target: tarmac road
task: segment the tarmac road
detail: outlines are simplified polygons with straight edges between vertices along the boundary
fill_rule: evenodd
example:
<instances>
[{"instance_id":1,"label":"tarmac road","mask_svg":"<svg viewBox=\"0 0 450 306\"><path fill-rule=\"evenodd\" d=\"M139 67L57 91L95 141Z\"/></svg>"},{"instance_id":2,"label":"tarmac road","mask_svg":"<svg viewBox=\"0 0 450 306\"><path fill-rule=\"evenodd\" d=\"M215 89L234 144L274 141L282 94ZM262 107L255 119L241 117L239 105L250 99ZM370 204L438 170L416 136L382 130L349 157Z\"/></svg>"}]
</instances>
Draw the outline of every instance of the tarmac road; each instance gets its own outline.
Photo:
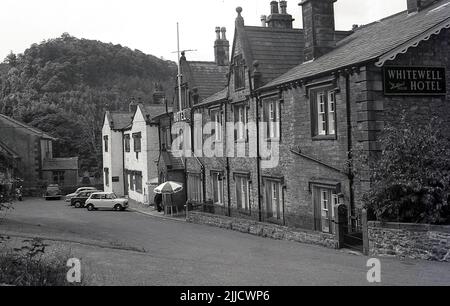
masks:
<instances>
[{"instance_id":1,"label":"tarmac road","mask_svg":"<svg viewBox=\"0 0 450 306\"><path fill-rule=\"evenodd\" d=\"M70 207L64 201L49 201L28 198L24 201L15 203L13 210L8 211L0 220L0 233L10 234L14 237L25 237L38 236L49 240L53 250L70 251L72 257L81 258L83 274L90 283L101 285L244 285L248 286L309 285L369 285L366 276L369 269L366 265L369 257L353 255L344 250L333 250L318 246L268 239L228 230L147 216L134 212L96 211L90 212L85 209L77 209ZM444 263L412 260L402 261L391 258L379 258L381 262L381 285L450 285L450 264Z\"/></svg>"}]
</instances>

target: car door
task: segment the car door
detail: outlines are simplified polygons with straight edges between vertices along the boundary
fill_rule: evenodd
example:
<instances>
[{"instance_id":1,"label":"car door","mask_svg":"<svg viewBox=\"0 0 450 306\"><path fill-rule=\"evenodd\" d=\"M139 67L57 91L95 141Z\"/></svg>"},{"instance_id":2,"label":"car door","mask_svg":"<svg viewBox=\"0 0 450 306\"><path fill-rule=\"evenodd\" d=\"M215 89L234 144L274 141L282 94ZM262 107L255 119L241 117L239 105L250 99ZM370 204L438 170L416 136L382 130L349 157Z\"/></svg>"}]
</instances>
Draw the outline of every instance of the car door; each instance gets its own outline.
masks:
<instances>
[{"instance_id":1,"label":"car door","mask_svg":"<svg viewBox=\"0 0 450 306\"><path fill-rule=\"evenodd\" d=\"M99 207L101 199L101 195L99 194L92 194L92 195L89 202L95 206L93 207Z\"/></svg>"},{"instance_id":2,"label":"car door","mask_svg":"<svg viewBox=\"0 0 450 306\"><path fill-rule=\"evenodd\" d=\"M84 204L89 197L90 197L93 192L82 192L84 193L80 194L81 199L79 200Z\"/></svg>"},{"instance_id":3,"label":"car door","mask_svg":"<svg viewBox=\"0 0 450 306\"><path fill-rule=\"evenodd\" d=\"M108 208L113 208L114 206L114 198L116 198L112 195L114 194L106 194L105 201L105 206Z\"/></svg>"}]
</instances>

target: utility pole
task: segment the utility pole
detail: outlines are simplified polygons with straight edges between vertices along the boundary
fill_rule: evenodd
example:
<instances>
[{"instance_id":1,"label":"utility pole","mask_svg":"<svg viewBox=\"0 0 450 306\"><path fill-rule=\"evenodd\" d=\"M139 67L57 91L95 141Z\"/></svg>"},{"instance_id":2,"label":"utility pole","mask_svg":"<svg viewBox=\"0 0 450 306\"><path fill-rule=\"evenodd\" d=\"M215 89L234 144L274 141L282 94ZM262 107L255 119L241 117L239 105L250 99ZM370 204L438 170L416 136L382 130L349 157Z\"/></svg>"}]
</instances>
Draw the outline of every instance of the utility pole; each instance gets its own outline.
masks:
<instances>
[{"instance_id":1,"label":"utility pole","mask_svg":"<svg viewBox=\"0 0 450 306\"><path fill-rule=\"evenodd\" d=\"M182 104L181 85L182 74L181 71L181 62L180 64L181 54L183 53L193 51L198 51L196 50L180 50L180 37L179 24L177 21L177 51L171 53L177 53L178 57L178 70L177 81L179 105L179 111L183 110L182 109Z\"/></svg>"}]
</instances>

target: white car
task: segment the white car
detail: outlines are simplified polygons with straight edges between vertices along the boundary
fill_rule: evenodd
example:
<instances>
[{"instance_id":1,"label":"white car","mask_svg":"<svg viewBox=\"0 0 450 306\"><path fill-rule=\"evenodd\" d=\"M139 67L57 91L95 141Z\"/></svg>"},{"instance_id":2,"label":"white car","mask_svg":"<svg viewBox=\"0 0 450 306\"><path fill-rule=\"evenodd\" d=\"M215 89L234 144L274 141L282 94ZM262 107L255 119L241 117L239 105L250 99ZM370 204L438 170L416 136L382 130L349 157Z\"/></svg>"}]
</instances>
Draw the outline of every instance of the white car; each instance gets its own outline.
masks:
<instances>
[{"instance_id":1,"label":"white car","mask_svg":"<svg viewBox=\"0 0 450 306\"><path fill-rule=\"evenodd\" d=\"M113 209L117 211L125 210L128 206L128 199L124 198L118 198L115 193L109 192L96 192L92 193L85 203L85 207L90 211L95 210L101 208Z\"/></svg>"},{"instance_id":2,"label":"white car","mask_svg":"<svg viewBox=\"0 0 450 306\"><path fill-rule=\"evenodd\" d=\"M94 187L80 187L73 193L67 194L65 197L65 201L67 202L71 202L71 199L79 194L80 192L94 190L98 190Z\"/></svg>"}]
</instances>

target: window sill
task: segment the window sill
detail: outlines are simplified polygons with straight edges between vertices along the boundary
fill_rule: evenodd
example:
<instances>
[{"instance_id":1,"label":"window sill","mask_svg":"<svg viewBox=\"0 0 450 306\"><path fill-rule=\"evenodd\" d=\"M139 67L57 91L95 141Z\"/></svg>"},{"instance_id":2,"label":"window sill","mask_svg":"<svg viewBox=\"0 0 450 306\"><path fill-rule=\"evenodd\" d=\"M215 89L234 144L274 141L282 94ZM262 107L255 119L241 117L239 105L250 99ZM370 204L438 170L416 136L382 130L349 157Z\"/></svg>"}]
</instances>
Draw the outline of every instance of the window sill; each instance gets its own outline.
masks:
<instances>
[{"instance_id":1,"label":"window sill","mask_svg":"<svg viewBox=\"0 0 450 306\"><path fill-rule=\"evenodd\" d=\"M268 143L273 142L280 142L280 138L278 137L275 137L271 138L267 138L263 139L266 140L264 141Z\"/></svg>"},{"instance_id":2,"label":"window sill","mask_svg":"<svg viewBox=\"0 0 450 306\"><path fill-rule=\"evenodd\" d=\"M313 136L312 139L314 141L333 140L337 140L337 136L335 135L315 135L317 136Z\"/></svg>"}]
</instances>

